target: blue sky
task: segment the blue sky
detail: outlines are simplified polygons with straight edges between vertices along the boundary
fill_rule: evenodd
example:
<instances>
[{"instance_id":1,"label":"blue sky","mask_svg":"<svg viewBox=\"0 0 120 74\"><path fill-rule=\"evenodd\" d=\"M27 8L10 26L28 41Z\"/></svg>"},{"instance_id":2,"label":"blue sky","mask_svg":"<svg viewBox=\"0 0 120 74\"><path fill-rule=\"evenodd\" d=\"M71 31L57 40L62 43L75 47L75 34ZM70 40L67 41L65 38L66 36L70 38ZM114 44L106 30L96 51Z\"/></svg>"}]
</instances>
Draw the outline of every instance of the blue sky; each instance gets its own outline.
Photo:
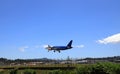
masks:
<instances>
[{"instance_id":1,"label":"blue sky","mask_svg":"<svg viewBox=\"0 0 120 74\"><path fill-rule=\"evenodd\" d=\"M120 1L118 0L0 0L0 57L11 58L9 59L24 58L22 59L29 58L45 58L43 57L56 59L67 58L69 55L71 58L75 58L96 57L102 57L115 56L119 56L120 54ZM42 47L47 44L52 45L65 45L71 40L73 40L73 44L74 48L70 50L62 51L61 52L61 53L48 52L47 50Z\"/></svg>"}]
</instances>

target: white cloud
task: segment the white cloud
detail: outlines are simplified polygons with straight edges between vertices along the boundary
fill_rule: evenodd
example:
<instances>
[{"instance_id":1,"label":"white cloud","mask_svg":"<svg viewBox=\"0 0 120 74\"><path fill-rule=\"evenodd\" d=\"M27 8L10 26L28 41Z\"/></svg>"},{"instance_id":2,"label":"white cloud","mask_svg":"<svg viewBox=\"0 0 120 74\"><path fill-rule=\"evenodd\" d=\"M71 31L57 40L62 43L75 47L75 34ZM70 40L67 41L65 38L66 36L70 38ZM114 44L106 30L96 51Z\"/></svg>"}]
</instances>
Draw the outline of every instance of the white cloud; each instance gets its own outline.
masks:
<instances>
[{"instance_id":1,"label":"white cloud","mask_svg":"<svg viewBox=\"0 0 120 74\"><path fill-rule=\"evenodd\" d=\"M49 47L47 46L54 47L52 45L42 45L43 48Z\"/></svg>"},{"instance_id":2,"label":"white cloud","mask_svg":"<svg viewBox=\"0 0 120 74\"><path fill-rule=\"evenodd\" d=\"M113 35L108 37L101 40L96 41L102 44L115 43L119 43L120 41L120 33L116 34Z\"/></svg>"},{"instance_id":3,"label":"white cloud","mask_svg":"<svg viewBox=\"0 0 120 74\"><path fill-rule=\"evenodd\" d=\"M44 48L48 47L48 45L43 45L43 49Z\"/></svg>"},{"instance_id":4,"label":"white cloud","mask_svg":"<svg viewBox=\"0 0 120 74\"><path fill-rule=\"evenodd\" d=\"M84 48L86 46L82 45L77 45L72 47L80 48Z\"/></svg>"},{"instance_id":5,"label":"white cloud","mask_svg":"<svg viewBox=\"0 0 120 74\"><path fill-rule=\"evenodd\" d=\"M36 49L41 48L45 48L49 46L47 45L36 45L35 47Z\"/></svg>"},{"instance_id":6,"label":"white cloud","mask_svg":"<svg viewBox=\"0 0 120 74\"><path fill-rule=\"evenodd\" d=\"M26 51L24 50L30 47L26 46L22 46L24 47L20 47L19 50L22 52Z\"/></svg>"}]
</instances>

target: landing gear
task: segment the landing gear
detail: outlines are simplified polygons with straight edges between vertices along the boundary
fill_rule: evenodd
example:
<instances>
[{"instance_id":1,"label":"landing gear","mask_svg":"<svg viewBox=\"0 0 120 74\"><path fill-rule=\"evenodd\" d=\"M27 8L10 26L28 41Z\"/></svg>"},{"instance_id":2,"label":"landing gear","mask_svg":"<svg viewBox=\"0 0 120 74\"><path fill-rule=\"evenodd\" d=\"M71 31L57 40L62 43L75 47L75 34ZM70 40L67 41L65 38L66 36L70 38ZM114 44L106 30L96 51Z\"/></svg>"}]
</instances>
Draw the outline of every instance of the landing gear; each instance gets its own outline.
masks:
<instances>
[{"instance_id":1,"label":"landing gear","mask_svg":"<svg viewBox=\"0 0 120 74\"><path fill-rule=\"evenodd\" d=\"M60 53L60 49L58 52Z\"/></svg>"}]
</instances>

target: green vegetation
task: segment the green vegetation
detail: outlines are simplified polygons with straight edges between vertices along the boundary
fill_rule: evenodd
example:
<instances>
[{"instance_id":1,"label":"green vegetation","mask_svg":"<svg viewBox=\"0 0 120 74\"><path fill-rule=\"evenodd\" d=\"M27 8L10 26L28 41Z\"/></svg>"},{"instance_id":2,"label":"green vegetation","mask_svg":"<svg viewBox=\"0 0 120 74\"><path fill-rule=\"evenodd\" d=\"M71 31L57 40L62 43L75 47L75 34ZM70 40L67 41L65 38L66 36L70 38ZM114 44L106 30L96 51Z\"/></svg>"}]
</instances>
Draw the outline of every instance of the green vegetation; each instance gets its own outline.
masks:
<instances>
[{"instance_id":1,"label":"green vegetation","mask_svg":"<svg viewBox=\"0 0 120 74\"><path fill-rule=\"evenodd\" d=\"M15 70L11 70L10 73L11 74L17 74L17 69L13 69Z\"/></svg>"},{"instance_id":2,"label":"green vegetation","mask_svg":"<svg viewBox=\"0 0 120 74\"><path fill-rule=\"evenodd\" d=\"M23 74L36 74L36 72L34 70L28 69L26 70L25 70Z\"/></svg>"},{"instance_id":3,"label":"green vegetation","mask_svg":"<svg viewBox=\"0 0 120 74\"><path fill-rule=\"evenodd\" d=\"M120 64L113 63L107 62L103 62L105 63L98 63L90 65L83 66L79 66L76 70L76 74L120 74Z\"/></svg>"},{"instance_id":4,"label":"green vegetation","mask_svg":"<svg viewBox=\"0 0 120 74\"><path fill-rule=\"evenodd\" d=\"M35 69L37 68L33 69L27 69L27 68L21 69L21 67L17 67L16 69L16 67L13 69L9 70L5 70L1 69L0 72L0 74L120 74L120 64L118 63L104 62L98 62L100 63L92 64L78 64L74 65L75 67L75 69L71 69L73 70L67 68L67 66L66 69L57 69L49 70L45 70ZM50 64L48 67L53 67L53 65L50 66ZM61 64L57 65L58 68L58 66L62 67L62 66L59 65ZM47 67L48 66L45 66L43 67ZM55 69L55 64L54 67ZM64 65L63 68L64 67L65 67ZM27 67L29 68L31 67Z\"/></svg>"}]
</instances>

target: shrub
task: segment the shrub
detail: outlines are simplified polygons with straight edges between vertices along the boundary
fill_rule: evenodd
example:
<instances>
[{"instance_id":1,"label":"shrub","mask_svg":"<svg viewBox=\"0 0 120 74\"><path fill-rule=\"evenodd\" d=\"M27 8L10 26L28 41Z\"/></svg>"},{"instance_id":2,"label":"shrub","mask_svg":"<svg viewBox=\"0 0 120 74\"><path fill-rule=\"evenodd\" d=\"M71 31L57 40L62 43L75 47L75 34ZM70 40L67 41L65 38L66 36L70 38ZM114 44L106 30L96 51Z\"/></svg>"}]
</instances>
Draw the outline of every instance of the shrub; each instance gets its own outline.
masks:
<instances>
[{"instance_id":1,"label":"shrub","mask_svg":"<svg viewBox=\"0 0 120 74\"><path fill-rule=\"evenodd\" d=\"M28 69L26 70L25 70L23 74L36 74L36 72L34 70Z\"/></svg>"},{"instance_id":2,"label":"shrub","mask_svg":"<svg viewBox=\"0 0 120 74\"><path fill-rule=\"evenodd\" d=\"M17 74L17 69L13 69L15 70L11 70L10 73L11 74Z\"/></svg>"},{"instance_id":3,"label":"shrub","mask_svg":"<svg viewBox=\"0 0 120 74\"><path fill-rule=\"evenodd\" d=\"M91 72L91 67L89 66L81 66L76 69L76 74L90 74Z\"/></svg>"},{"instance_id":4,"label":"shrub","mask_svg":"<svg viewBox=\"0 0 120 74\"><path fill-rule=\"evenodd\" d=\"M109 62L103 62L105 63L100 62L92 65L86 65L80 66L77 68L76 69L76 73L74 74L120 74L120 64L113 63Z\"/></svg>"},{"instance_id":5,"label":"shrub","mask_svg":"<svg viewBox=\"0 0 120 74\"><path fill-rule=\"evenodd\" d=\"M106 72L108 71L105 69L105 65L101 63L98 63L94 65L93 64L91 74L110 74Z\"/></svg>"}]
</instances>

